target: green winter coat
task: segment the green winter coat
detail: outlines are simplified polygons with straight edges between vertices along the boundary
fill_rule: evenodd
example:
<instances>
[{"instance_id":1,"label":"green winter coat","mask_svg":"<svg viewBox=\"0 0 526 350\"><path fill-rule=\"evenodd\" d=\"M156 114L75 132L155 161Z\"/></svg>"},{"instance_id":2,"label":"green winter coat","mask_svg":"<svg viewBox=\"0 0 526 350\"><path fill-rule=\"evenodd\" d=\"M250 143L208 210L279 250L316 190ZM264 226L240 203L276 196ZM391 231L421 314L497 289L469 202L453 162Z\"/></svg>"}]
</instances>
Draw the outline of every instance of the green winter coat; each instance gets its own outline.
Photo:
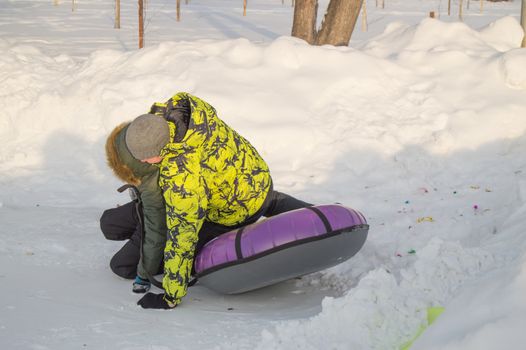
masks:
<instances>
[{"instance_id":1,"label":"green winter coat","mask_svg":"<svg viewBox=\"0 0 526 350\"><path fill-rule=\"evenodd\" d=\"M125 133L129 123L125 123L117 127L108 138L106 146L106 151L108 163L118 177L125 182L137 186L141 194L143 205L145 236L145 240L143 244L143 254L137 268L139 277L146 278L148 274L153 275L157 274L163 258L163 252L166 242L166 214L165 205L161 190L158 184L159 174L159 170L156 166L141 162L135 159L128 150L125 143Z\"/></svg>"}]
</instances>

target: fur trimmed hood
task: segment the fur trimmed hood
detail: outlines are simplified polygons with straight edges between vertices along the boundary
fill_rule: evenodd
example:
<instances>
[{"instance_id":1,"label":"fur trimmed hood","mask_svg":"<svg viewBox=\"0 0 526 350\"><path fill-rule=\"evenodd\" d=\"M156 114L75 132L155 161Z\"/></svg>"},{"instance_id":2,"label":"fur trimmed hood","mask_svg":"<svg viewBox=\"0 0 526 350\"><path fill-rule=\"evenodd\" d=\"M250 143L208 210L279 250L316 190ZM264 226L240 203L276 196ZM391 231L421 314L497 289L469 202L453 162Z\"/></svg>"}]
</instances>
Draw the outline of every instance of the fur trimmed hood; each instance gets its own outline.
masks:
<instances>
[{"instance_id":1,"label":"fur trimmed hood","mask_svg":"<svg viewBox=\"0 0 526 350\"><path fill-rule=\"evenodd\" d=\"M130 122L126 122L116 126L107 139L105 148L106 152L107 165L112 169L117 178L118 178L126 183L138 186L141 182L134 172L130 167L122 158L128 158L123 156L123 150L126 146L123 142L125 132L125 128L129 126Z\"/></svg>"}]
</instances>

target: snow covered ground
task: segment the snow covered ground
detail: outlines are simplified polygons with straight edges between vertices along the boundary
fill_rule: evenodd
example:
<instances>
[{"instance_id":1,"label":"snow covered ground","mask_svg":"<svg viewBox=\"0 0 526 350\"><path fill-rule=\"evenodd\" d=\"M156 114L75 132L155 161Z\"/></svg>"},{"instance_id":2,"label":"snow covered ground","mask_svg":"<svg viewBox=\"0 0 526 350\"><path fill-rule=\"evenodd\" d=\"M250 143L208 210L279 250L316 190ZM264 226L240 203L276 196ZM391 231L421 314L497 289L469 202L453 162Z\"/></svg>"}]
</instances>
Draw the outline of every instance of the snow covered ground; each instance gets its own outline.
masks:
<instances>
[{"instance_id":1,"label":"snow covered ground","mask_svg":"<svg viewBox=\"0 0 526 350\"><path fill-rule=\"evenodd\" d=\"M149 0L145 50L136 50L135 3L123 3L122 29L114 30L112 0L80 1L73 13L69 1L53 7L52 0L3 0L0 4L0 233L0 337L5 349L250 349L397 349L412 338L425 322L427 307L444 306L445 312L414 344L412 349L521 349L526 341L526 234L526 49L518 49L523 33L518 23L520 2L484 3L484 12L479 14L479 2L472 0L461 24L456 0L450 18L447 14L447 1L386 0L386 9L375 8L375 1L367 1L369 31L362 32L360 18L349 48L311 47L289 36L292 14L290 3L257 0L249 3L247 17L242 17L242 1L194 0L182 6L182 22L175 22L175 2ZM256 145L270 165L277 188L316 203L340 202L364 212L371 226L368 242L356 257L330 270L239 296L221 296L198 286L192 287L180 307L169 312L140 310L129 283L110 273L108 261L121 244L103 240L97 223L102 210L128 200L114 190L120 185L105 165L103 147L106 135L117 124L143 113L153 101L162 101L178 91L189 91L213 104L223 119ZM430 11L439 11L440 20L425 19Z\"/></svg>"}]
</instances>

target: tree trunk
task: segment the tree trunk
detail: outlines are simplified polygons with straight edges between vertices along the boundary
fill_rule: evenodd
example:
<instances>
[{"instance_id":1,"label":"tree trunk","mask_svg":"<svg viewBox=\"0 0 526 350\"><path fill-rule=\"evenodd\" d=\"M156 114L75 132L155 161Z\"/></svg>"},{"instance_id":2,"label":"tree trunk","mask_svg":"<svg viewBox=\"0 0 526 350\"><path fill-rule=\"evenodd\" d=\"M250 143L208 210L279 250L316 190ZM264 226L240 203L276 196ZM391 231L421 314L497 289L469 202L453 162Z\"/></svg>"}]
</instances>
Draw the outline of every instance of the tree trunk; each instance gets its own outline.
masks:
<instances>
[{"instance_id":1,"label":"tree trunk","mask_svg":"<svg viewBox=\"0 0 526 350\"><path fill-rule=\"evenodd\" d=\"M297 0L297 3L295 4L293 22L292 32L292 36L297 37L304 40L310 44L314 44L315 43L317 11L318 5L317 0Z\"/></svg>"},{"instance_id":2,"label":"tree trunk","mask_svg":"<svg viewBox=\"0 0 526 350\"><path fill-rule=\"evenodd\" d=\"M138 0L138 4L139 10L138 8L139 26L139 49L143 48L144 46L144 11L143 0Z\"/></svg>"},{"instance_id":3,"label":"tree trunk","mask_svg":"<svg viewBox=\"0 0 526 350\"><path fill-rule=\"evenodd\" d=\"M463 0L459 0L459 18L462 22L463 18Z\"/></svg>"},{"instance_id":4,"label":"tree trunk","mask_svg":"<svg viewBox=\"0 0 526 350\"><path fill-rule=\"evenodd\" d=\"M327 11L320 30L315 41L317 45L324 45L347 46L349 42L361 8L363 0L341 0L339 1L331 0L328 7Z\"/></svg>"},{"instance_id":5,"label":"tree trunk","mask_svg":"<svg viewBox=\"0 0 526 350\"><path fill-rule=\"evenodd\" d=\"M243 16L246 16L247 2L247 0L243 0Z\"/></svg>"},{"instance_id":6,"label":"tree trunk","mask_svg":"<svg viewBox=\"0 0 526 350\"><path fill-rule=\"evenodd\" d=\"M297 0L294 15L292 32L292 36L302 39L313 45L324 45L347 46L349 42L362 6L363 0L330 0L328 7L319 31L316 28L318 3L317 0Z\"/></svg>"},{"instance_id":7,"label":"tree trunk","mask_svg":"<svg viewBox=\"0 0 526 350\"><path fill-rule=\"evenodd\" d=\"M522 44L521 46L522 48L526 48L526 0L522 0L521 9L521 24L525 35L523 38Z\"/></svg>"},{"instance_id":8,"label":"tree trunk","mask_svg":"<svg viewBox=\"0 0 526 350\"><path fill-rule=\"evenodd\" d=\"M368 30L367 17L367 9L366 5L367 1L364 1L362 5L362 31L365 32Z\"/></svg>"},{"instance_id":9,"label":"tree trunk","mask_svg":"<svg viewBox=\"0 0 526 350\"><path fill-rule=\"evenodd\" d=\"M115 19L114 28L116 29L120 29L120 0L115 0Z\"/></svg>"},{"instance_id":10,"label":"tree trunk","mask_svg":"<svg viewBox=\"0 0 526 350\"><path fill-rule=\"evenodd\" d=\"M177 0L176 3L176 19L178 23L180 20L180 0Z\"/></svg>"},{"instance_id":11,"label":"tree trunk","mask_svg":"<svg viewBox=\"0 0 526 350\"><path fill-rule=\"evenodd\" d=\"M448 0L448 16L452 15L451 14L451 0Z\"/></svg>"}]
</instances>

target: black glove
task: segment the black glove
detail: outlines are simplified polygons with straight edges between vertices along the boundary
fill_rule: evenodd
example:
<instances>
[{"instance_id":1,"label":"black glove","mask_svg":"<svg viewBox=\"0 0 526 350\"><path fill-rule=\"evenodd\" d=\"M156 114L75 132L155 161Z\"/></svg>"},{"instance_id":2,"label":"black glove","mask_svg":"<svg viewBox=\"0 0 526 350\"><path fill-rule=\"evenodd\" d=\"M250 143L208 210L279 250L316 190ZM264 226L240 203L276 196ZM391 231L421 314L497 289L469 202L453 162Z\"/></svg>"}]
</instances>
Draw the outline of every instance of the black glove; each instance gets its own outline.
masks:
<instances>
[{"instance_id":1,"label":"black glove","mask_svg":"<svg viewBox=\"0 0 526 350\"><path fill-rule=\"evenodd\" d=\"M175 308L176 304L167 301L164 294L147 293L136 303L145 309L170 309Z\"/></svg>"}]
</instances>

